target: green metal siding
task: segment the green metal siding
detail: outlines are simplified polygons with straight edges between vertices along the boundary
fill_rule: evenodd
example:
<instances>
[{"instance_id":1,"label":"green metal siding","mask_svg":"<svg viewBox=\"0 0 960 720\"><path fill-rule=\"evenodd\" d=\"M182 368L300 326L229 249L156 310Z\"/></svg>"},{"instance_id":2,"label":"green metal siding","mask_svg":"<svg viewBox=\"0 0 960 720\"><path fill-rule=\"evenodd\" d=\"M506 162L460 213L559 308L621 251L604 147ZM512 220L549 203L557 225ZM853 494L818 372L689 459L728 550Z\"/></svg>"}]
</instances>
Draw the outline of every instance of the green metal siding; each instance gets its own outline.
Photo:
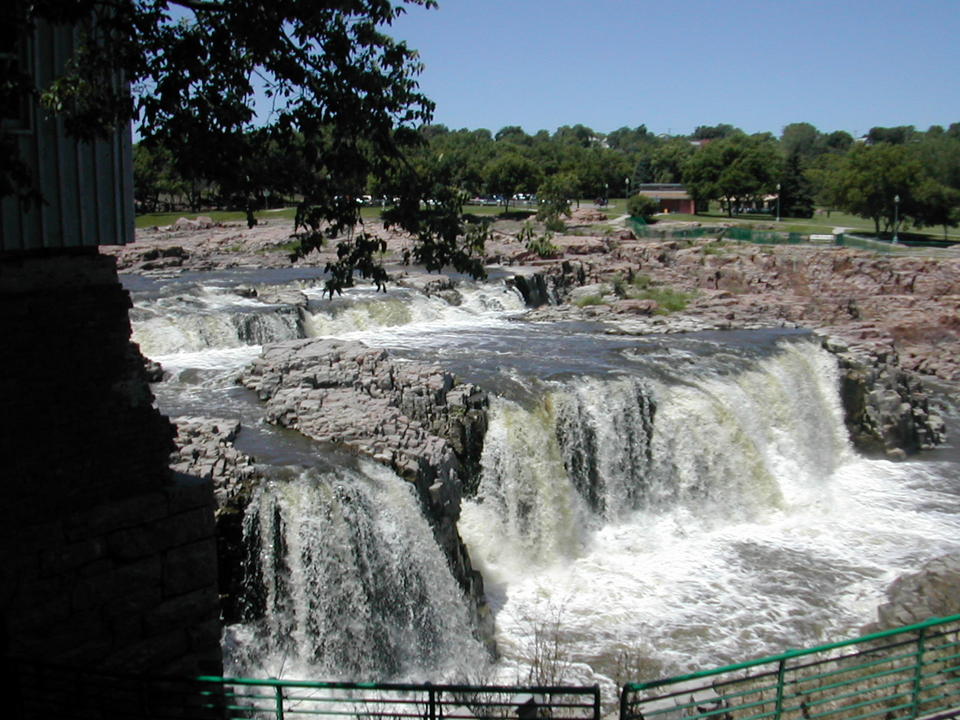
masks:
<instances>
[{"instance_id":1,"label":"green metal siding","mask_svg":"<svg viewBox=\"0 0 960 720\"><path fill-rule=\"evenodd\" d=\"M0 252L11 253L50 249L125 244L134 240L132 141L130 127L126 128L107 140L80 142L65 134L62 120L49 117L34 106L28 127L14 131L21 155L31 167L45 202L24 207L16 198L7 197L0 200ZM27 43L27 53L38 87L43 87L60 72L73 51L74 35L70 29L40 25Z\"/></svg>"}]
</instances>

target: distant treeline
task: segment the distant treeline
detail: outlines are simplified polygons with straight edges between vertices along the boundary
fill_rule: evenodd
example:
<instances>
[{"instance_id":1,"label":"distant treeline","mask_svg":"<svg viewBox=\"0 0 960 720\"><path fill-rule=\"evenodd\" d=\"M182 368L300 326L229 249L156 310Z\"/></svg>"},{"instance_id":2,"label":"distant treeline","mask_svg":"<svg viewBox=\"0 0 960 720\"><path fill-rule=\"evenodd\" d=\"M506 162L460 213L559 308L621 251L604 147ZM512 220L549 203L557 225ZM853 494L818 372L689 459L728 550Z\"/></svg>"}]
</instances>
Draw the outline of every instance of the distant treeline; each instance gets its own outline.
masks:
<instances>
[{"instance_id":1,"label":"distant treeline","mask_svg":"<svg viewBox=\"0 0 960 720\"><path fill-rule=\"evenodd\" d=\"M633 194L642 183L683 183L699 205L718 200L731 216L745 208L760 207L778 195L783 217L811 217L815 206L846 211L874 221L877 233L893 230L895 220L917 227L953 227L960 224L960 123L918 131L913 126L877 127L858 140L845 131L822 132L809 123L787 124L778 138L771 133L747 134L731 125L701 126L687 136L654 135L644 126L624 127L604 135L580 124L531 134L514 125L492 133L488 130L451 130L442 125L426 125L417 130L423 143L400 163L397 175L408 177L411 170L434 186L457 189L466 197L496 197L506 205L518 194L536 195L543 200L620 197ZM203 206L260 207L288 200L287 189L297 187L298 157L279 157L265 138L256 161L246 165L261 178L262 190L252 197L227 197L200 175L187 179L177 172L169 152L160 147L135 147L136 196L141 209L150 212L171 204L198 209ZM361 195L354 186L351 200L391 197L391 182L370 180Z\"/></svg>"}]
</instances>

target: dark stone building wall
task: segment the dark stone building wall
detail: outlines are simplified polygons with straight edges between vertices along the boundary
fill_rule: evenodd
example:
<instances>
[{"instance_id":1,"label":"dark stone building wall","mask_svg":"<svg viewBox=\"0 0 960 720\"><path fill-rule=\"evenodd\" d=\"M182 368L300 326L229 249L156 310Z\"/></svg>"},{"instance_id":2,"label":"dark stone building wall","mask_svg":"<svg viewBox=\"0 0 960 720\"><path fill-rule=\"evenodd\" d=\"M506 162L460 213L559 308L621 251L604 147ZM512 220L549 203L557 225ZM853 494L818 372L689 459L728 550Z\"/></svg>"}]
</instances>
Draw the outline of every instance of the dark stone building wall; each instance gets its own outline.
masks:
<instances>
[{"instance_id":1,"label":"dark stone building wall","mask_svg":"<svg viewBox=\"0 0 960 720\"><path fill-rule=\"evenodd\" d=\"M155 409L139 351L130 341L129 297L118 282L113 260L92 249L25 256L0 256L0 575L0 655L9 666L25 659L113 672L191 675L222 672L213 496L211 484L167 469L176 429Z\"/></svg>"}]
</instances>

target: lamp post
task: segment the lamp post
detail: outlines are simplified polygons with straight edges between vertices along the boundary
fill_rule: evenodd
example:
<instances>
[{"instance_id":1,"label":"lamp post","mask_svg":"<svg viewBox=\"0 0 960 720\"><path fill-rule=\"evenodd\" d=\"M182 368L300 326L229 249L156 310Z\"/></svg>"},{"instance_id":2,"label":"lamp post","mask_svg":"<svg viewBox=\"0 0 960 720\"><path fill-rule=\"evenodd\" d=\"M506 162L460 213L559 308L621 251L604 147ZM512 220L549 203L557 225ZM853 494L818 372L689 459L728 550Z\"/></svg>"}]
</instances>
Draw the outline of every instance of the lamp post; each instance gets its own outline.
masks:
<instances>
[{"instance_id":1,"label":"lamp post","mask_svg":"<svg viewBox=\"0 0 960 720\"><path fill-rule=\"evenodd\" d=\"M776 221L781 222L780 198L781 190L781 183L777 183L776 189L777 191L777 195L776 204L777 208L776 217Z\"/></svg>"},{"instance_id":2,"label":"lamp post","mask_svg":"<svg viewBox=\"0 0 960 720\"><path fill-rule=\"evenodd\" d=\"M892 240L892 244L896 244L898 241L898 212L899 208L900 198L899 194L896 194L894 198L894 205L895 213L893 235Z\"/></svg>"},{"instance_id":3,"label":"lamp post","mask_svg":"<svg viewBox=\"0 0 960 720\"><path fill-rule=\"evenodd\" d=\"M629 192L630 184L630 178L626 176L625 181L625 198L629 199L630 195L630 190Z\"/></svg>"}]
</instances>

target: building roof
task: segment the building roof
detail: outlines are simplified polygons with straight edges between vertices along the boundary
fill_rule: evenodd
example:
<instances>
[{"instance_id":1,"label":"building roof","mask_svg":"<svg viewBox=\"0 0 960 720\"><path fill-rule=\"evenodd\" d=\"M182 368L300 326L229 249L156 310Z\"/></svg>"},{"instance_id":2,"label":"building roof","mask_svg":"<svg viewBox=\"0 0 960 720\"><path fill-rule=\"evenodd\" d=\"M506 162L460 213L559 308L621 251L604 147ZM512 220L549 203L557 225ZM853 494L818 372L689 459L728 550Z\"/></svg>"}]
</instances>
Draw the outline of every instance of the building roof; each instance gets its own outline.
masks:
<instances>
[{"instance_id":1,"label":"building roof","mask_svg":"<svg viewBox=\"0 0 960 720\"><path fill-rule=\"evenodd\" d=\"M684 185L676 183L661 183L655 184L651 183L638 185L635 191L639 194L658 199L692 199Z\"/></svg>"}]
</instances>

